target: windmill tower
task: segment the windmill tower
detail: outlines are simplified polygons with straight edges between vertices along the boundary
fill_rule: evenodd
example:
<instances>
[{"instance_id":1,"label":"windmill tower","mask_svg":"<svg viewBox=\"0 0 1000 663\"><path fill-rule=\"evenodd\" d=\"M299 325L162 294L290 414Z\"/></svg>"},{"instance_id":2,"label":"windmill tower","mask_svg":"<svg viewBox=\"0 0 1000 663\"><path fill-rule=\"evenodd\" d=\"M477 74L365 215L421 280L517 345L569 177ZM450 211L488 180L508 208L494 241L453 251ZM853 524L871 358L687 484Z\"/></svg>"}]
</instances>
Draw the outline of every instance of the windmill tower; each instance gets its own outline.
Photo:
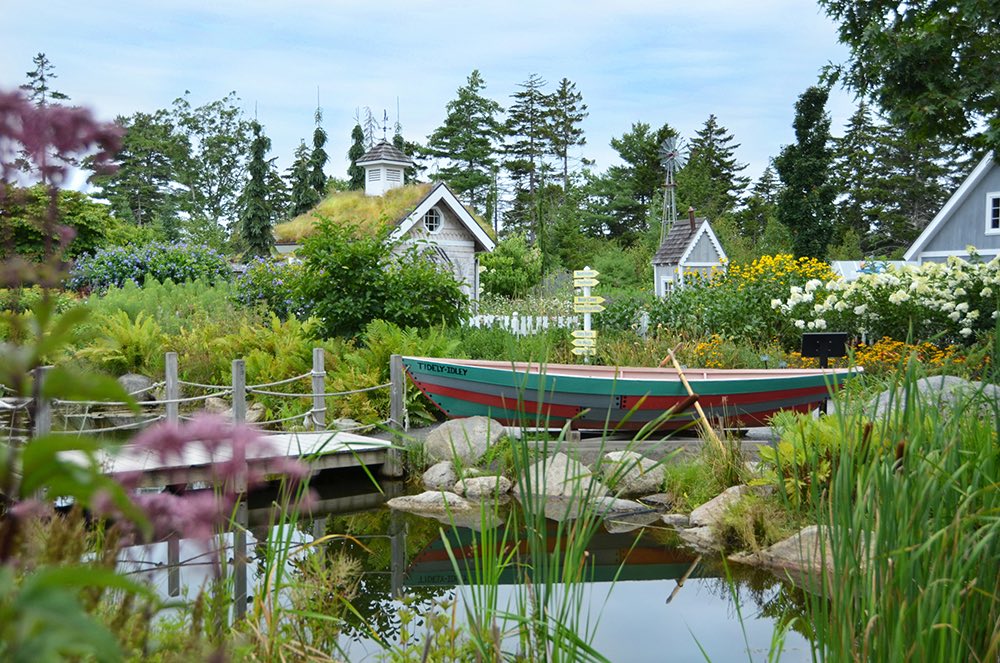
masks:
<instances>
[{"instance_id":1,"label":"windmill tower","mask_svg":"<svg viewBox=\"0 0 1000 663\"><path fill-rule=\"evenodd\" d=\"M666 171L664 197L660 239L661 245L665 239L670 227L676 220L676 200L675 191L676 187L675 178L675 173L686 165L686 159L681 142L676 136L669 136L662 143L659 150L660 162Z\"/></svg>"}]
</instances>

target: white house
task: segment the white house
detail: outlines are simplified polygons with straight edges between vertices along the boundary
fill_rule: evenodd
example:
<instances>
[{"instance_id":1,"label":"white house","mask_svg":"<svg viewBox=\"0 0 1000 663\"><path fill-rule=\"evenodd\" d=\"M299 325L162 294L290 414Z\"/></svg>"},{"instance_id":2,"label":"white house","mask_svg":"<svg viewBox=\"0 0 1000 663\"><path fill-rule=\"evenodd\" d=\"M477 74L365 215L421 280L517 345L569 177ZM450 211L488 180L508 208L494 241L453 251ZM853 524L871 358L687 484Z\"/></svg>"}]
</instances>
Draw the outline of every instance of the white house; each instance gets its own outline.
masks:
<instances>
[{"instance_id":1,"label":"white house","mask_svg":"<svg viewBox=\"0 0 1000 663\"><path fill-rule=\"evenodd\" d=\"M325 217L335 221L355 223L368 228L390 226L392 239L399 241L397 252L415 245L425 249L428 257L451 270L467 295L474 300L479 296L479 254L494 251L496 244L489 226L476 218L444 183L404 185L405 169L411 165L413 160L383 139L356 162L365 169L365 191L340 192L332 194L304 217ZM278 253L291 253L297 245L296 238L283 237L287 228L301 228L303 216L275 228ZM337 202L351 203L338 207ZM373 218L358 218L360 214ZM310 226L313 220L306 218Z\"/></svg>"},{"instance_id":2,"label":"white house","mask_svg":"<svg viewBox=\"0 0 1000 663\"><path fill-rule=\"evenodd\" d=\"M904 260L921 263L927 261L941 262L953 255L967 260L969 254L966 247L973 246L984 259L989 260L1000 254L1000 167L991 154L987 154L904 254Z\"/></svg>"},{"instance_id":3,"label":"white house","mask_svg":"<svg viewBox=\"0 0 1000 663\"><path fill-rule=\"evenodd\" d=\"M680 220L673 224L652 260L654 272L654 289L656 296L663 297L673 289L684 285L685 272L696 272L707 277L713 268L721 268L728 259L708 220L704 218L696 218L693 209L689 209L689 217L686 221Z\"/></svg>"}]
</instances>

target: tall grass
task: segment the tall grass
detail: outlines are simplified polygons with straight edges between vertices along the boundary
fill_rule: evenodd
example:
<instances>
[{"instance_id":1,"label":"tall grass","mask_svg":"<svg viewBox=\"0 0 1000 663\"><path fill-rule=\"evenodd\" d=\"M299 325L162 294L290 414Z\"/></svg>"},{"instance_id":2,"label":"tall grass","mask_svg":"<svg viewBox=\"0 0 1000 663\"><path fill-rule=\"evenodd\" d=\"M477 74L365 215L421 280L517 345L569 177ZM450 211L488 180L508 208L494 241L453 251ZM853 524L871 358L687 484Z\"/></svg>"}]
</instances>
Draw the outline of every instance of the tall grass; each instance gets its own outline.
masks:
<instances>
[{"instance_id":1,"label":"tall grass","mask_svg":"<svg viewBox=\"0 0 1000 663\"><path fill-rule=\"evenodd\" d=\"M948 405L916 392L917 366L912 360L905 370L891 415L880 420L874 435L864 436L861 445L842 445L827 490L814 483L808 502L829 553L829 568L822 570L821 591L810 598L809 610L815 631L814 658L825 661L996 661L1000 652L1000 490L1000 448L996 437L1000 422L1000 404L971 393ZM858 408L841 413L837 419L845 440L866 421Z\"/></svg>"}]
</instances>

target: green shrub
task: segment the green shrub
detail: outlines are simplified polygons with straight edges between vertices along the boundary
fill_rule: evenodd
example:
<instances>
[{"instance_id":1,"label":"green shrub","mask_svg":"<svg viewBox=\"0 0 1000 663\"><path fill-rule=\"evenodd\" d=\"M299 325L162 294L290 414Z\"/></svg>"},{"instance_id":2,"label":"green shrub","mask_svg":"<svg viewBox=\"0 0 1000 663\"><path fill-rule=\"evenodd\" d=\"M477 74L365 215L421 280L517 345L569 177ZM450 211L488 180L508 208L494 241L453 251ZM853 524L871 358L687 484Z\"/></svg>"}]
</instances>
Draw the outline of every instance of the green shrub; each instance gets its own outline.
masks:
<instances>
[{"instance_id":1,"label":"green shrub","mask_svg":"<svg viewBox=\"0 0 1000 663\"><path fill-rule=\"evenodd\" d=\"M232 272L227 261L221 254L210 248L179 243L171 244L156 243L140 247L132 246L107 248L80 258L73 267L68 285L73 290L102 292L113 286L121 287L128 281L142 284L151 279L162 281L171 280L177 283L199 279L203 279L211 283L230 280Z\"/></svg>"},{"instance_id":2,"label":"green shrub","mask_svg":"<svg viewBox=\"0 0 1000 663\"><path fill-rule=\"evenodd\" d=\"M0 182L5 191L0 193L0 259L10 258L10 254L19 255L31 261L41 261L45 256L48 244L57 245L60 240L57 230L53 229L47 238L43 230L51 202L49 189L41 184L22 190ZM75 234L68 246L66 256L73 257L95 251L104 244L107 230L119 225L110 215L108 206L94 202L88 195L74 191L58 191L56 201L58 224L71 228Z\"/></svg>"},{"instance_id":3,"label":"green shrub","mask_svg":"<svg viewBox=\"0 0 1000 663\"><path fill-rule=\"evenodd\" d=\"M721 543L725 552L742 551L758 551L782 540L798 531L798 521L784 506L780 499L752 494L747 494L727 507L719 520L713 524L713 532Z\"/></svg>"},{"instance_id":4,"label":"green shrub","mask_svg":"<svg viewBox=\"0 0 1000 663\"><path fill-rule=\"evenodd\" d=\"M321 319L325 336L357 336L371 320L382 319L404 326L425 327L440 324L457 324L464 315L468 301L454 277L423 255L421 247L411 247L394 256L387 229L373 235L361 234L355 226L322 220L316 234L306 239L298 254L304 261L300 292L309 314Z\"/></svg>"},{"instance_id":5,"label":"green shrub","mask_svg":"<svg viewBox=\"0 0 1000 663\"><path fill-rule=\"evenodd\" d=\"M139 312L133 320L126 311L118 311L113 313L94 317L101 334L93 342L77 352L76 357L87 361L109 372L117 374L132 373L157 374L162 372L164 359L164 343L165 335L155 319L143 312Z\"/></svg>"},{"instance_id":6,"label":"green shrub","mask_svg":"<svg viewBox=\"0 0 1000 663\"><path fill-rule=\"evenodd\" d=\"M236 298L242 305L250 307L264 305L272 313L283 319L306 316L306 304L301 298L301 281L303 270L302 263L280 262L262 258L258 258L249 264L247 270L236 281Z\"/></svg>"},{"instance_id":7,"label":"green shrub","mask_svg":"<svg viewBox=\"0 0 1000 663\"><path fill-rule=\"evenodd\" d=\"M480 263L484 269L480 277L482 290L484 294L508 298L520 298L525 296L540 282L542 274L542 258L537 248L528 246L526 238L522 235L514 235L499 242L494 251L482 256Z\"/></svg>"}]
</instances>

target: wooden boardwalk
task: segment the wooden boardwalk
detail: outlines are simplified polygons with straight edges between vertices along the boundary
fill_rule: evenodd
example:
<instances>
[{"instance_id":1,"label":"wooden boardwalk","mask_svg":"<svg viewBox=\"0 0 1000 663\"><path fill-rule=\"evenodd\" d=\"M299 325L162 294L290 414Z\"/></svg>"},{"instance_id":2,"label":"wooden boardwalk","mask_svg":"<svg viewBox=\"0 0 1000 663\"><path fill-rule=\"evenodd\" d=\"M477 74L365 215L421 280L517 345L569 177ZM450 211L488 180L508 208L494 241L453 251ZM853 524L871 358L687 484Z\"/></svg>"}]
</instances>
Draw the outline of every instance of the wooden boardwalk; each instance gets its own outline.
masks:
<instances>
[{"instance_id":1,"label":"wooden boardwalk","mask_svg":"<svg viewBox=\"0 0 1000 663\"><path fill-rule=\"evenodd\" d=\"M306 464L313 473L328 469L380 465L386 462L390 443L376 438L344 432L326 431L270 434L263 437L266 444L257 445L247 456L249 469L267 474L278 474L289 458L297 459ZM193 445L181 457L164 461L155 452L137 449L127 444L111 452L105 452L99 460L106 473L114 475L140 473L139 486L160 487L213 481L212 463L228 461L232 457L229 449L223 449L213 457L199 445Z\"/></svg>"}]
</instances>

